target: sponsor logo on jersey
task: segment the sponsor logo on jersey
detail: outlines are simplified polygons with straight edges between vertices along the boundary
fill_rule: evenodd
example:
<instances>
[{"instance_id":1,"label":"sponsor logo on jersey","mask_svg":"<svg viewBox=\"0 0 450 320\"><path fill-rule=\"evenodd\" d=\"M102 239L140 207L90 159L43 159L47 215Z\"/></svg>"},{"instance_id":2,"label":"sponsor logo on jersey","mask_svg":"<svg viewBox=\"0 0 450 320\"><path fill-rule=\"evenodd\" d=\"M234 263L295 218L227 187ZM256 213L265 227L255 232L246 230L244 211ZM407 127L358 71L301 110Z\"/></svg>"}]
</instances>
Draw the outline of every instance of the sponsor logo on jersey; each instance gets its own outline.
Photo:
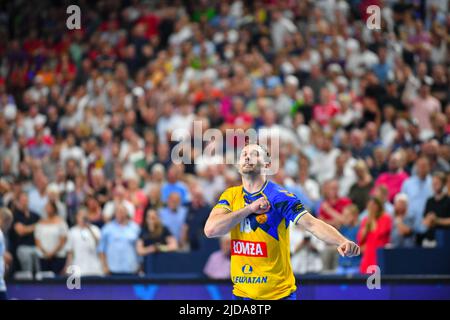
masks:
<instances>
[{"instance_id":1,"label":"sponsor logo on jersey","mask_svg":"<svg viewBox=\"0 0 450 320\"><path fill-rule=\"evenodd\" d=\"M233 279L232 279L235 284L263 284L267 283L267 276L250 277L242 276L234 276Z\"/></svg>"},{"instance_id":2,"label":"sponsor logo on jersey","mask_svg":"<svg viewBox=\"0 0 450 320\"><path fill-rule=\"evenodd\" d=\"M245 264L242 268L242 272L245 274L251 274L253 271L253 267L251 265L247 264Z\"/></svg>"},{"instance_id":3,"label":"sponsor logo on jersey","mask_svg":"<svg viewBox=\"0 0 450 320\"><path fill-rule=\"evenodd\" d=\"M232 240L231 247L231 255L245 256L258 257L267 257L267 244L264 242L255 242L239 240Z\"/></svg>"}]
</instances>

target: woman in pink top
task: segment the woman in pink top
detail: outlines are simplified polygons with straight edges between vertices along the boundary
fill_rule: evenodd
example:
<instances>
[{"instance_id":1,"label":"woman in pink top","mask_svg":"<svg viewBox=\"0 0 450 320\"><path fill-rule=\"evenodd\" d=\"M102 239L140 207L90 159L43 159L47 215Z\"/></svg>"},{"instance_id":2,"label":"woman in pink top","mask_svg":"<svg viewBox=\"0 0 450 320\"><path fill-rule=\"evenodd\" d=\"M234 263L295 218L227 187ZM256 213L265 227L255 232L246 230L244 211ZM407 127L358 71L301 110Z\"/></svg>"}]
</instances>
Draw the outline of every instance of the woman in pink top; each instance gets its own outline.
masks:
<instances>
[{"instance_id":1,"label":"woman in pink top","mask_svg":"<svg viewBox=\"0 0 450 320\"><path fill-rule=\"evenodd\" d=\"M138 178L133 176L127 180L127 184L129 192L129 201L133 203L136 209L135 211L134 220L138 225L142 224L144 216L144 212L148 202L148 198L143 190L139 188L139 183Z\"/></svg>"}]
</instances>

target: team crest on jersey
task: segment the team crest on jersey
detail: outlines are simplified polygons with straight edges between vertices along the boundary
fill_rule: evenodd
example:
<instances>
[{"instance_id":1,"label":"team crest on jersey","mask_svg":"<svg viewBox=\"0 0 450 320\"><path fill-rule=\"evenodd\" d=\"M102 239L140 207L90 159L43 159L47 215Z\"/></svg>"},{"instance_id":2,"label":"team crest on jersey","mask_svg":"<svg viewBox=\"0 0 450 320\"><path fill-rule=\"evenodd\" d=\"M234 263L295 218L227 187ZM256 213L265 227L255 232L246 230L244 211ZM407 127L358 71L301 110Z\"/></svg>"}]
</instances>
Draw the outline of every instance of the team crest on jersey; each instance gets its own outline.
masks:
<instances>
[{"instance_id":1,"label":"team crest on jersey","mask_svg":"<svg viewBox=\"0 0 450 320\"><path fill-rule=\"evenodd\" d=\"M261 214L256 216L256 220L259 224L263 224L267 222L268 218L267 214Z\"/></svg>"}]
</instances>

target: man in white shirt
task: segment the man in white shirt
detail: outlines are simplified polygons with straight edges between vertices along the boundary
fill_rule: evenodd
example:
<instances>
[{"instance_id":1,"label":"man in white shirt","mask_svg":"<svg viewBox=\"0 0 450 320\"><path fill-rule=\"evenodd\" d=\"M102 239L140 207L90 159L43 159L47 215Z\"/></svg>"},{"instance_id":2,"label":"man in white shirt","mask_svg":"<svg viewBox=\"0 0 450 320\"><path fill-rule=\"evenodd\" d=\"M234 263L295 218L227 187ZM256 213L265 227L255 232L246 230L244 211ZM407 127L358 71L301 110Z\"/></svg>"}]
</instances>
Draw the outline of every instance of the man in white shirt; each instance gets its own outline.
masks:
<instances>
[{"instance_id":1,"label":"man in white shirt","mask_svg":"<svg viewBox=\"0 0 450 320\"><path fill-rule=\"evenodd\" d=\"M319 151L314 157L311 161L311 173L316 176L317 180L320 184L334 177L336 172L336 160L340 153L340 150L334 147L332 143L331 137L326 137L324 136L319 146ZM324 168L328 168L325 171Z\"/></svg>"}]
</instances>

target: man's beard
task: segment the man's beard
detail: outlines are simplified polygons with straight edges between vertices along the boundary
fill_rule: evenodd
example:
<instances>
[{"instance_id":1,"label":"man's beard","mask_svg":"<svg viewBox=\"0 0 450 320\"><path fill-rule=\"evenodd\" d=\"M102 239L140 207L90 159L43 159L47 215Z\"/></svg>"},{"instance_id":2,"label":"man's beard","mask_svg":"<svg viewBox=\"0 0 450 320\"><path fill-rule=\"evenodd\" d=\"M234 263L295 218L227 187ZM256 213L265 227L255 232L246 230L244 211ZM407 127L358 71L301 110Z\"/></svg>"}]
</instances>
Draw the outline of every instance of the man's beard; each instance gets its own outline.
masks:
<instances>
[{"instance_id":1,"label":"man's beard","mask_svg":"<svg viewBox=\"0 0 450 320\"><path fill-rule=\"evenodd\" d=\"M243 175L256 176L261 174L262 170L262 166L257 164L255 165L248 166L244 165L240 167L240 173Z\"/></svg>"}]
</instances>

